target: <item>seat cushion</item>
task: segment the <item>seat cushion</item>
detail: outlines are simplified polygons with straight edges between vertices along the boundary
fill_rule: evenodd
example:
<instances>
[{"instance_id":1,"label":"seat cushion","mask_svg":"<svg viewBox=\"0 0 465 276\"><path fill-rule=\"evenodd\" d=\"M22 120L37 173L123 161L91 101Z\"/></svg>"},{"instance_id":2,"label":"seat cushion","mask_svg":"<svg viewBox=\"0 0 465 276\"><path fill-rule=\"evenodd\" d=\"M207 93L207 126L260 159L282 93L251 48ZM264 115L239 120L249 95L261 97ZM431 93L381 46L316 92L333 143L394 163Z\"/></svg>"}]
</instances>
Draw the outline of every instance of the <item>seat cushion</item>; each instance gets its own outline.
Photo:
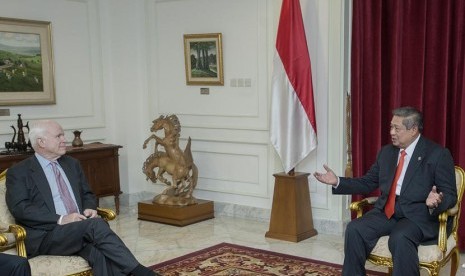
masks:
<instances>
[{"instance_id":1,"label":"seat cushion","mask_svg":"<svg viewBox=\"0 0 465 276\"><path fill-rule=\"evenodd\" d=\"M79 273L90 270L91 269L87 262L82 258L78 256L61 256L42 255L29 259L29 261L33 275L67 275Z\"/></svg>"},{"instance_id":2,"label":"seat cushion","mask_svg":"<svg viewBox=\"0 0 465 276\"><path fill-rule=\"evenodd\" d=\"M427 262L438 261L442 260L442 253L437 244L431 245L421 245L418 247L419 261L422 262ZM389 236L382 236L378 241L376 245L371 254L374 255L387 258L391 258L392 256L389 250L388 246L388 242ZM456 245L456 242L452 235L450 235L447 241L447 246L446 257Z\"/></svg>"},{"instance_id":3,"label":"seat cushion","mask_svg":"<svg viewBox=\"0 0 465 276\"><path fill-rule=\"evenodd\" d=\"M81 273L86 271L90 272L91 268L88 264L82 257L78 256L63 256L45 255L42 255L29 259L31 270L33 275L49 276L62 275L67 275ZM17 255L16 249L12 248L1 253Z\"/></svg>"},{"instance_id":4,"label":"seat cushion","mask_svg":"<svg viewBox=\"0 0 465 276\"><path fill-rule=\"evenodd\" d=\"M35 275L45 276L66 275L76 274L83 275L88 275L81 273L88 271L90 276L91 268L86 260L79 256L63 256L45 255L41 255L33 258L29 259L32 274ZM15 247L1 252L7 254L17 255L17 251Z\"/></svg>"}]
</instances>

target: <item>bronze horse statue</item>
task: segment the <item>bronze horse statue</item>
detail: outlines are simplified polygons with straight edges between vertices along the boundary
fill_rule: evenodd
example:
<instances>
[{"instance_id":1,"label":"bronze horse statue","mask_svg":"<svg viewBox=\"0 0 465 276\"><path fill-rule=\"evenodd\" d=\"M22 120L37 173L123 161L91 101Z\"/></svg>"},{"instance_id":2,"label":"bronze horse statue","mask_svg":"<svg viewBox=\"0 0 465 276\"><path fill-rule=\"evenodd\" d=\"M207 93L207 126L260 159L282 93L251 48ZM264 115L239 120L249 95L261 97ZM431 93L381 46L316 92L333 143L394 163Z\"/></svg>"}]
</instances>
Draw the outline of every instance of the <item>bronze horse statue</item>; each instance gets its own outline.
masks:
<instances>
[{"instance_id":1,"label":"bronze horse statue","mask_svg":"<svg viewBox=\"0 0 465 276\"><path fill-rule=\"evenodd\" d=\"M154 203L173 205L182 205L180 206L195 204L196 200L192 195L197 183L198 175L198 170L193 161L191 150L191 138L189 137L186 147L183 152L179 147L179 140L181 128L179 121L176 115L162 116L152 121L153 124L150 131L154 133L144 141L143 148L145 149L149 141L155 139L155 146L154 151L145 161L143 167L143 171L147 178L145 179L149 179L154 183L159 181L169 186L161 194L156 196L153 200ZM155 132L164 129L164 137L158 137ZM171 175L171 181L164 177L165 172ZM166 150L163 151L158 150L160 145ZM156 173L155 168L158 168Z\"/></svg>"}]
</instances>

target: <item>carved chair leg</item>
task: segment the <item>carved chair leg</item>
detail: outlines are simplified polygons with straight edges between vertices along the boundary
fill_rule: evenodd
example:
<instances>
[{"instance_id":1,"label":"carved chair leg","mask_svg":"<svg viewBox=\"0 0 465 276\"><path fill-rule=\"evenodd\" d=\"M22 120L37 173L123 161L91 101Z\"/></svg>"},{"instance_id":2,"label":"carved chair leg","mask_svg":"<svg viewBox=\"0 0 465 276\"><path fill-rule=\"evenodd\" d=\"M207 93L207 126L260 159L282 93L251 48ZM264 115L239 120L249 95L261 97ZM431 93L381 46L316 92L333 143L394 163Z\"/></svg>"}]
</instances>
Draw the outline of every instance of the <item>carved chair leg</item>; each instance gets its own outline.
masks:
<instances>
[{"instance_id":1,"label":"carved chair leg","mask_svg":"<svg viewBox=\"0 0 465 276\"><path fill-rule=\"evenodd\" d=\"M119 215L119 208L120 204L119 195L115 195L114 198L115 206L116 210L116 214Z\"/></svg>"},{"instance_id":2,"label":"carved chair leg","mask_svg":"<svg viewBox=\"0 0 465 276\"><path fill-rule=\"evenodd\" d=\"M459 264L459 253L457 248L455 248L452 253L451 257L450 268L450 274L451 276L455 276L457 272Z\"/></svg>"}]
</instances>

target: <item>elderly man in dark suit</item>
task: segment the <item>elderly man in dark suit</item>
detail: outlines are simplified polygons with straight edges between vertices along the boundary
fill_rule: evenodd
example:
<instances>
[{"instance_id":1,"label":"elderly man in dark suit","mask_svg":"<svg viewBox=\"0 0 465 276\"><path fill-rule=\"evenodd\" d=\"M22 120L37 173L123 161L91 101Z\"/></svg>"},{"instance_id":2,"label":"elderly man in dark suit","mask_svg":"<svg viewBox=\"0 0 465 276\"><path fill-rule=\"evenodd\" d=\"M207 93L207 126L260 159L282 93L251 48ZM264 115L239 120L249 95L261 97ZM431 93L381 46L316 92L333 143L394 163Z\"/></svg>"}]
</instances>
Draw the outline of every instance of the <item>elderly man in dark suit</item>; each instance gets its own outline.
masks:
<instances>
[{"instance_id":1,"label":"elderly man in dark suit","mask_svg":"<svg viewBox=\"0 0 465 276\"><path fill-rule=\"evenodd\" d=\"M47 120L34 123L30 130L29 137L35 152L33 156L11 167L7 172L6 185L7 189L6 200L9 210L19 224L27 230L26 247L29 257L40 255L79 255L88 261L93 270L93 274L98 276L115 275L157 275L150 270L140 264L118 236L112 231L106 221L98 217L96 209L96 198L90 189L79 162L75 159L66 155L66 148L64 132L61 126L57 122Z\"/></svg>"},{"instance_id":2,"label":"elderly man in dark suit","mask_svg":"<svg viewBox=\"0 0 465 276\"><path fill-rule=\"evenodd\" d=\"M333 185L333 194L365 194L379 188L381 194L373 209L360 218L352 221L348 224L345 234L345 255L343 267L343 274L348 276L365 275L365 262L380 236L389 235L389 248L393 257L393 275L419 275L418 245L436 240L438 236L439 214L456 204L457 196L453 159L449 151L422 136L423 123L422 114L413 107L401 107L393 111L393 117L391 121L390 132L392 143L383 147L379 152L376 161L365 175L359 178L350 178L338 177L328 166L324 166L326 173L315 172L314 177L322 183Z\"/></svg>"}]
</instances>

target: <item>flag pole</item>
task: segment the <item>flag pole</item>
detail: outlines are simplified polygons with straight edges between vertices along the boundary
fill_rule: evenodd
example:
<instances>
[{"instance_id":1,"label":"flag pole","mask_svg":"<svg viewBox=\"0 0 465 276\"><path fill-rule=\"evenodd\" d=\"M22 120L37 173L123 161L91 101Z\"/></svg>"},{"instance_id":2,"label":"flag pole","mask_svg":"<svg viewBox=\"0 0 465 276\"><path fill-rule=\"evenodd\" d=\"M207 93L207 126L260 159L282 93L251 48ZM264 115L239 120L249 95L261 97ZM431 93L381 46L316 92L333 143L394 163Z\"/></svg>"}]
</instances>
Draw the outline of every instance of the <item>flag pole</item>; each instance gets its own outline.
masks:
<instances>
[{"instance_id":1,"label":"flag pole","mask_svg":"<svg viewBox=\"0 0 465 276\"><path fill-rule=\"evenodd\" d=\"M282 161L285 172L274 174L275 182L269 232L265 233L265 237L297 242L318 234L313 225L309 186L308 181L309 173L295 172L295 166L305 158L317 147L317 132L313 92L311 65L302 13L299 0L283 0L281 8L276 40L276 53L273 61L272 94L270 133L271 142L276 150Z\"/></svg>"},{"instance_id":2,"label":"flag pole","mask_svg":"<svg viewBox=\"0 0 465 276\"><path fill-rule=\"evenodd\" d=\"M292 168L288 173L289 176L294 176L295 174L295 168Z\"/></svg>"}]
</instances>

